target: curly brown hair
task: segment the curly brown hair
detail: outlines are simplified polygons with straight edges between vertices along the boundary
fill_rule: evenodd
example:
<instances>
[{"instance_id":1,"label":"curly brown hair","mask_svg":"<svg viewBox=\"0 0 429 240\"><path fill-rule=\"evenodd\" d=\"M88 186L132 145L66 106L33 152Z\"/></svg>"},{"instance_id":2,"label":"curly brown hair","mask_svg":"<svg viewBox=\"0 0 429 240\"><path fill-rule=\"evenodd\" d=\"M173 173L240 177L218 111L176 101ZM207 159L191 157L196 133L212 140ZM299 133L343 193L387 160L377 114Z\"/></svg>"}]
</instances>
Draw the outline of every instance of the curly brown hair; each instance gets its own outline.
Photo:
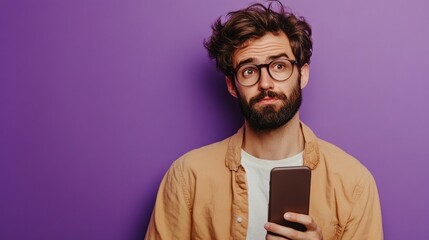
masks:
<instances>
[{"instance_id":1,"label":"curly brown hair","mask_svg":"<svg viewBox=\"0 0 429 240\"><path fill-rule=\"evenodd\" d=\"M212 35L209 40L204 41L204 46L208 51L210 59L215 59L217 68L228 76L233 76L232 56L236 50L242 47L245 42L263 37L268 32L276 34L282 31L288 38L299 68L305 64L309 64L312 53L312 31L310 26L303 17L298 17L286 9L280 1L274 0L269 3L267 7L259 3L253 4L246 8L237 11L229 12L226 17L226 20L223 24L220 16L212 26ZM273 2L279 7L276 12Z\"/></svg>"}]
</instances>

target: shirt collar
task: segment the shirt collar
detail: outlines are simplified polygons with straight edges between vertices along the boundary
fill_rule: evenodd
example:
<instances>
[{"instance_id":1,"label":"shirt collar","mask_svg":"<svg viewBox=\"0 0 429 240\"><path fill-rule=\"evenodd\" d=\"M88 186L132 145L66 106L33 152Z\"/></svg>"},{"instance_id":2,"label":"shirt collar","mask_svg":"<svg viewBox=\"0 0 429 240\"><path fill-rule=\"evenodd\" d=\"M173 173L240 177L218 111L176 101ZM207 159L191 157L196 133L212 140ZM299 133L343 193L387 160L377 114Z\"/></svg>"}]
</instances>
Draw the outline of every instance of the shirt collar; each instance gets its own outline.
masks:
<instances>
[{"instance_id":1,"label":"shirt collar","mask_svg":"<svg viewBox=\"0 0 429 240\"><path fill-rule=\"evenodd\" d=\"M300 122L301 128L304 138L304 165L314 170L319 162L319 150L317 142L317 138L311 129L302 122ZM243 139L244 131L244 126L242 126L230 139L228 144L228 148L226 154L226 165L230 170L237 171L241 163L241 148Z\"/></svg>"}]
</instances>

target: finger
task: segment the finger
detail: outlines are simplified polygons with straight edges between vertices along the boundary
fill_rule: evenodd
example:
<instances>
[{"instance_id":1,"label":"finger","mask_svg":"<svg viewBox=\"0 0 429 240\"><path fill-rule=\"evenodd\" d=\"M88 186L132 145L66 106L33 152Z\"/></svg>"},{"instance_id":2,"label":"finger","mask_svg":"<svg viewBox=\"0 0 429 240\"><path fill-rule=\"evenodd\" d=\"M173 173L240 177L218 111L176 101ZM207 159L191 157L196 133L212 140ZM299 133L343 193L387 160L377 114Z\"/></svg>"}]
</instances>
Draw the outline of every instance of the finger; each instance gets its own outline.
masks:
<instances>
[{"instance_id":1,"label":"finger","mask_svg":"<svg viewBox=\"0 0 429 240\"><path fill-rule=\"evenodd\" d=\"M307 215L289 212L288 212L284 214L284 218L289 221L298 223L302 224L306 227L308 231L316 230L317 229L317 225L311 217Z\"/></svg>"},{"instance_id":2,"label":"finger","mask_svg":"<svg viewBox=\"0 0 429 240\"><path fill-rule=\"evenodd\" d=\"M301 239L303 236L303 232L297 231L293 229L273 223L269 222L264 225L264 226L267 231L281 236L278 236L268 233L266 239L268 240L287 239Z\"/></svg>"},{"instance_id":3,"label":"finger","mask_svg":"<svg viewBox=\"0 0 429 240\"><path fill-rule=\"evenodd\" d=\"M265 239L266 240L283 240L288 239L290 238L283 237L276 235L275 235L271 233L267 233Z\"/></svg>"}]
</instances>

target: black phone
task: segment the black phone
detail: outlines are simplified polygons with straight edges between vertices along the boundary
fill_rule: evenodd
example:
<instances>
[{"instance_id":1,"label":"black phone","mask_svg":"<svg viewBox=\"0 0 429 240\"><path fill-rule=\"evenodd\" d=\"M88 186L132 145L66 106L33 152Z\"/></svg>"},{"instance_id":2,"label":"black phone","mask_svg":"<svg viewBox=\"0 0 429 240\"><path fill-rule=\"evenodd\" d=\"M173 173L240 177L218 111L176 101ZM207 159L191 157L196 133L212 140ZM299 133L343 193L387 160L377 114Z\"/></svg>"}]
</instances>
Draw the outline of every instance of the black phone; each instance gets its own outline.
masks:
<instances>
[{"instance_id":1,"label":"black phone","mask_svg":"<svg viewBox=\"0 0 429 240\"><path fill-rule=\"evenodd\" d=\"M301 224L285 220L283 216L286 212L291 212L309 215L310 192L311 182L311 170L305 166L298 166L296 167L277 167L272 169L270 175L270 183L268 221L271 222L298 230L303 232L307 230L305 226Z\"/></svg>"}]
</instances>

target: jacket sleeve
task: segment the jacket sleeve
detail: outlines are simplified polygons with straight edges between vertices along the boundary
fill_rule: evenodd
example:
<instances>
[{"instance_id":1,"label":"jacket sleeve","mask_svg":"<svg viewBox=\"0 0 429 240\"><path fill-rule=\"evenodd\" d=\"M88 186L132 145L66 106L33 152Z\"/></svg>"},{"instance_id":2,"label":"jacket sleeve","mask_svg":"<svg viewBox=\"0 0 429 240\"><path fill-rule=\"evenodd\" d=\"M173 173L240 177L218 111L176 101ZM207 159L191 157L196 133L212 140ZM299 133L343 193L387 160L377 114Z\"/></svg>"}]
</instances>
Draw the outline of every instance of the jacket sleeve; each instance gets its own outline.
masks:
<instances>
[{"instance_id":1,"label":"jacket sleeve","mask_svg":"<svg viewBox=\"0 0 429 240\"><path fill-rule=\"evenodd\" d=\"M160 185L151 218L145 238L147 240L191 239L191 212L190 195L184 179L182 166L181 166L179 161L175 161L164 177Z\"/></svg>"},{"instance_id":2,"label":"jacket sleeve","mask_svg":"<svg viewBox=\"0 0 429 240\"><path fill-rule=\"evenodd\" d=\"M378 193L375 181L371 174L367 172L356 187L353 194L353 205L350 217L346 226L345 227L343 235L341 239L346 240L352 239L369 240L379 240L383 239L382 218Z\"/></svg>"}]
</instances>

